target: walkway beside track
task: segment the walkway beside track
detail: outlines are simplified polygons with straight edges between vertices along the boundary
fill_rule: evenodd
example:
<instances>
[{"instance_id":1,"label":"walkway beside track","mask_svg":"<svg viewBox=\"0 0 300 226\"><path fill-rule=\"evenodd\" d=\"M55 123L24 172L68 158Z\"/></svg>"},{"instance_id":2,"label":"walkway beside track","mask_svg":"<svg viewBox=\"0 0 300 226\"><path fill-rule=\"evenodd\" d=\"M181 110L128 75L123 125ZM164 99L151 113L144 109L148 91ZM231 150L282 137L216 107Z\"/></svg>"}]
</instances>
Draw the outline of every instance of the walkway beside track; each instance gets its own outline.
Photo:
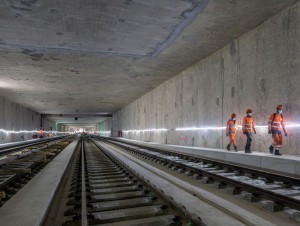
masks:
<instances>
[{"instance_id":1,"label":"walkway beside track","mask_svg":"<svg viewBox=\"0 0 300 226\"><path fill-rule=\"evenodd\" d=\"M145 142L134 140L127 139L123 138L117 138L117 140L128 142L133 144L144 145L148 147L158 148L180 153L188 154L196 156L200 156L204 158L208 158L231 163L244 165L255 168L273 171L277 172L290 174L294 176L299 177L300 173L300 156L285 155L281 156L275 156L270 154L258 152L254 152L250 154L244 153L244 151L235 152L233 151L228 151L224 149L218 149L198 147L185 146L175 145L169 145L161 144L150 142Z\"/></svg>"},{"instance_id":2,"label":"walkway beside track","mask_svg":"<svg viewBox=\"0 0 300 226\"><path fill-rule=\"evenodd\" d=\"M30 226L41 225L51 203L62 178L79 140L75 140L70 144L57 156L38 174L16 194L0 209L0 225L11 226Z\"/></svg>"}]
</instances>

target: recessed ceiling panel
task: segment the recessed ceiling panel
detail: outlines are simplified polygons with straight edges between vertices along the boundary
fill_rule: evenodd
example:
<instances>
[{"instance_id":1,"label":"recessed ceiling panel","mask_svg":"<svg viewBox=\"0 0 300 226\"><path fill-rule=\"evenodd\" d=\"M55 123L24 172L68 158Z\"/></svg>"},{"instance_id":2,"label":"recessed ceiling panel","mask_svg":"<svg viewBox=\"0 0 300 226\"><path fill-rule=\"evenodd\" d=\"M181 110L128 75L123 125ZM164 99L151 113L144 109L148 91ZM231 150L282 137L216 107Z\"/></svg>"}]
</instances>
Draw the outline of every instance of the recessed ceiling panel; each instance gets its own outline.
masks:
<instances>
[{"instance_id":1,"label":"recessed ceiling panel","mask_svg":"<svg viewBox=\"0 0 300 226\"><path fill-rule=\"evenodd\" d=\"M9 0L11 1L0 1L0 30L2 42L8 45L26 49L42 49L46 48L49 51L58 51L61 49L72 51L83 51L103 54L131 56L139 57L149 55L156 55L160 52L192 21L195 16L205 8L207 0L96 0L63 0L65 1L53 0L49 1L43 0Z\"/></svg>"}]
</instances>

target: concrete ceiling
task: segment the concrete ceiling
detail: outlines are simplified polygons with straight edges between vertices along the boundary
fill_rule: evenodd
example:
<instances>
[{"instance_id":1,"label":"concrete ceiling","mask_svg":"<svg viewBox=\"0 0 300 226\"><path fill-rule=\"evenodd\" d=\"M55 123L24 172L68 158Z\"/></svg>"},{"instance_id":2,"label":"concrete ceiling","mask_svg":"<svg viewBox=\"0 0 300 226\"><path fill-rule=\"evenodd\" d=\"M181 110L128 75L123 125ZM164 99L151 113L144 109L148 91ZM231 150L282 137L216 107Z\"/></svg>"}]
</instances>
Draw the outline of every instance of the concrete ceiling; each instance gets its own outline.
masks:
<instances>
[{"instance_id":1,"label":"concrete ceiling","mask_svg":"<svg viewBox=\"0 0 300 226\"><path fill-rule=\"evenodd\" d=\"M2 0L0 4L0 95L30 108L40 113L53 114L95 113L112 113L136 99L196 62L219 49L228 43L295 2L295 0L179 0L95 0Z\"/></svg>"}]
</instances>

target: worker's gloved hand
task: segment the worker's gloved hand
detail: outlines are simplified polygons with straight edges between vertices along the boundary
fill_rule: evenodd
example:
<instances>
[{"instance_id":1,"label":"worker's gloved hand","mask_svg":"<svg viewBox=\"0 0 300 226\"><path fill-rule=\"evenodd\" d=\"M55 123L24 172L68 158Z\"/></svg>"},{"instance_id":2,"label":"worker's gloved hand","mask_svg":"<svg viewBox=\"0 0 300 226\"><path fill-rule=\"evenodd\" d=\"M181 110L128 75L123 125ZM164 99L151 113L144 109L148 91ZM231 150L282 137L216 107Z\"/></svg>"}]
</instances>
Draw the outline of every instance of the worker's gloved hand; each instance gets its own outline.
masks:
<instances>
[{"instance_id":1,"label":"worker's gloved hand","mask_svg":"<svg viewBox=\"0 0 300 226\"><path fill-rule=\"evenodd\" d=\"M271 130L270 131L269 129L268 134L271 134Z\"/></svg>"},{"instance_id":2,"label":"worker's gloved hand","mask_svg":"<svg viewBox=\"0 0 300 226\"><path fill-rule=\"evenodd\" d=\"M285 137L286 136L289 134L285 133Z\"/></svg>"},{"instance_id":3,"label":"worker's gloved hand","mask_svg":"<svg viewBox=\"0 0 300 226\"><path fill-rule=\"evenodd\" d=\"M254 131L254 134L256 134L256 131Z\"/></svg>"},{"instance_id":4,"label":"worker's gloved hand","mask_svg":"<svg viewBox=\"0 0 300 226\"><path fill-rule=\"evenodd\" d=\"M246 132L243 132L244 135L246 135Z\"/></svg>"}]
</instances>

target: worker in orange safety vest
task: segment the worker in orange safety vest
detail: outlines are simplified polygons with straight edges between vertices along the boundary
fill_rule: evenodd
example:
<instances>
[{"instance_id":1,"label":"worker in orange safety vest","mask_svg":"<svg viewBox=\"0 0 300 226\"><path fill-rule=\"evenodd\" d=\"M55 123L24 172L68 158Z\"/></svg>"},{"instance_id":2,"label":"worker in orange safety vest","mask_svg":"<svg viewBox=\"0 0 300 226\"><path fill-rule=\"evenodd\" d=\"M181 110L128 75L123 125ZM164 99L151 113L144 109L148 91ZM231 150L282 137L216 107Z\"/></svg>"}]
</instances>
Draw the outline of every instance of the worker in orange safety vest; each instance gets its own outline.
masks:
<instances>
[{"instance_id":1,"label":"worker in orange safety vest","mask_svg":"<svg viewBox=\"0 0 300 226\"><path fill-rule=\"evenodd\" d=\"M234 147L234 149L237 153L238 150L235 139L237 128L238 130L238 126L236 122L236 115L237 114L233 113L231 114L231 118L228 120L226 128L226 136L229 136L229 143L226 148L229 152L230 150L231 145L235 146Z\"/></svg>"},{"instance_id":2,"label":"worker in orange safety vest","mask_svg":"<svg viewBox=\"0 0 300 226\"><path fill-rule=\"evenodd\" d=\"M41 127L38 133L39 134L39 138L43 138L44 134L44 132L42 128L43 127Z\"/></svg>"},{"instance_id":3,"label":"worker in orange safety vest","mask_svg":"<svg viewBox=\"0 0 300 226\"><path fill-rule=\"evenodd\" d=\"M252 116L252 109L247 109L246 114L248 115L243 119L242 128L243 134L246 135L247 139L247 142L245 148L245 153L252 153L251 149L252 137L252 133L256 134L256 128L255 130L254 120Z\"/></svg>"},{"instance_id":4,"label":"worker in orange safety vest","mask_svg":"<svg viewBox=\"0 0 300 226\"><path fill-rule=\"evenodd\" d=\"M284 108L283 105L278 105L277 108L277 112L270 115L268 123L268 133L271 134L272 134L273 142L271 146L269 148L270 153L273 154L273 153L276 155L282 155L279 150L281 148L282 142L282 135L280 130L280 126L281 126L284 132L285 136L287 136L287 131L286 133L285 125L282 114ZM274 151L274 147L275 149L275 154Z\"/></svg>"}]
</instances>

